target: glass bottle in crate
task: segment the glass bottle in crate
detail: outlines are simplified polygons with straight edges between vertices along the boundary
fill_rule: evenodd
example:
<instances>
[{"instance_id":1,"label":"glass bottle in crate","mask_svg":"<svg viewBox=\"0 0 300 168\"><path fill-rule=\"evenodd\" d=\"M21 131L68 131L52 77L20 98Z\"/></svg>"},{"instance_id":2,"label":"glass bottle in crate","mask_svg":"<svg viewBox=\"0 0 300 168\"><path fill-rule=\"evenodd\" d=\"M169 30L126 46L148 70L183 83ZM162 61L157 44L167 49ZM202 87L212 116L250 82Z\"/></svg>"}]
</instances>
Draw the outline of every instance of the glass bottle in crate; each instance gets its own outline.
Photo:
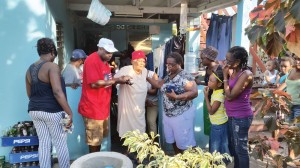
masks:
<instances>
[{"instance_id":1,"label":"glass bottle in crate","mask_svg":"<svg viewBox=\"0 0 300 168\"><path fill-rule=\"evenodd\" d=\"M17 163L12 164L10 167L13 168L19 168L19 164Z\"/></svg>"},{"instance_id":2,"label":"glass bottle in crate","mask_svg":"<svg viewBox=\"0 0 300 168\"><path fill-rule=\"evenodd\" d=\"M22 167L26 167L26 164L24 163L20 163L20 167L19 165L20 168Z\"/></svg>"},{"instance_id":3,"label":"glass bottle in crate","mask_svg":"<svg viewBox=\"0 0 300 168\"><path fill-rule=\"evenodd\" d=\"M24 151L24 147L23 146L19 146L18 149L19 149L18 152L21 153Z\"/></svg>"},{"instance_id":4,"label":"glass bottle in crate","mask_svg":"<svg viewBox=\"0 0 300 168\"><path fill-rule=\"evenodd\" d=\"M28 146L24 146L22 152L29 152L29 147Z\"/></svg>"},{"instance_id":5,"label":"glass bottle in crate","mask_svg":"<svg viewBox=\"0 0 300 168\"><path fill-rule=\"evenodd\" d=\"M30 146L28 150L30 151L28 152L33 152L34 150L34 146Z\"/></svg>"},{"instance_id":6,"label":"glass bottle in crate","mask_svg":"<svg viewBox=\"0 0 300 168\"><path fill-rule=\"evenodd\" d=\"M31 162L26 162L26 167L30 167L31 166Z\"/></svg>"},{"instance_id":7,"label":"glass bottle in crate","mask_svg":"<svg viewBox=\"0 0 300 168\"><path fill-rule=\"evenodd\" d=\"M17 147L13 147L12 152L13 153L17 153L16 148Z\"/></svg>"},{"instance_id":8,"label":"glass bottle in crate","mask_svg":"<svg viewBox=\"0 0 300 168\"><path fill-rule=\"evenodd\" d=\"M37 134L35 126L34 125L32 126L33 136L37 136Z\"/></svg>"},{"instance_id":9,"label":"glass bottle in crate","mask_svg":"<svg viewBox=\"0 0 300 168\"><path fill-rule=\"evenodd\" d=\"M37 161L33 161L35 162L32 162L32 166L39 166L39 163Z\"/></svg>"},{"instance_id":10,"label":"glass bottle in crate","mask_svg":"<svg viewBox=\"0 0 300 168\"><path fill-rule=\"evenodd\" d=\"M31 126L32 127L28 127L28 134L29 136L33 136L33 127Z\"/></svg>"},{"instance_id":11,"label":"glass bottle in crate","mask_svg":"<svg viewBox=\"0 0 300 168\"><path fill-rule=\"evenodd\" d=\"M17 135L17 129L14 127L13 126L10 130L10 137L16 137Z\"/></svg>"},{"instance_id":12,"label":"glass bottle in crate","mask_svg":"<svg viewBox=\"0 0 300 168\"><path fill-rule=\"evenodd\" d=\"M21 128L21 132L22 136L28 136L27 126L24 124L23 125Z\"/></svg>"}]
</instances>

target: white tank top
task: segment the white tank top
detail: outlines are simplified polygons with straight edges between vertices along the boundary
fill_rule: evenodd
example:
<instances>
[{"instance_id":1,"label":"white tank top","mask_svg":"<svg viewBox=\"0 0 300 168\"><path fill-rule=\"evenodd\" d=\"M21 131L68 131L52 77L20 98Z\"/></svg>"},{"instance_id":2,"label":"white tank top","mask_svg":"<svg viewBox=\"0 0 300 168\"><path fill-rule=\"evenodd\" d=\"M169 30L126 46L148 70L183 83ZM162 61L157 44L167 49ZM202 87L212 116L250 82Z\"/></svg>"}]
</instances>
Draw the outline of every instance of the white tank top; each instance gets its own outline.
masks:
<instances>
[{"instance_id":1,"label":"white tank top","mask_svg":"<svg viewBox=\"0 0 300 168\"><path fill-rule=\"evenodd\" d=\"M275 84L278 71L276 69L273 75L270 71L268 71L268 75L270 79L270 82L274 84ZM266 84L267 83L265 78L264 80L264 84Z\"/></svg>"}]
</instances>

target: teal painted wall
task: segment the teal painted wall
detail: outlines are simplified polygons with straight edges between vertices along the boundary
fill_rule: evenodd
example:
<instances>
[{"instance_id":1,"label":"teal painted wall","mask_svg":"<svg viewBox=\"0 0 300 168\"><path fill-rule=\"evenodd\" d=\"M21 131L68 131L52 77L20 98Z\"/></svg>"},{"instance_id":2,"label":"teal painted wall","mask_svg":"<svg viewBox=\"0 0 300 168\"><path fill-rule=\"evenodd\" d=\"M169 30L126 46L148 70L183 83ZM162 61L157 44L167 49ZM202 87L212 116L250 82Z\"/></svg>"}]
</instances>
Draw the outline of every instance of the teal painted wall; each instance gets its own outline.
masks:
<instances>
[{"instance_id":1,"label":"teal painted wall","mask_svg":"<svg viewBox=\"0 0 300 168\"><path fill-rule=\"evenodd\" d=\"M197 146L201 147L202 148L208 148L209 138L210 137L204 134L204 129L203 110L203 105L204 97L203 90L204 86L199 85L198 88L198 97L193 100L193 104L195 105L196 109L195 126L194 128ZM186 51L189 51L191 48L194 53L196 53L197 58L199 58L200 42L200 32L201 31L197 30L195 31L191 31L187 33L187 38ZM193 19L190 24L192 25L193 21L195 23L200 23L199 17ZM195 66L197 70L198 68L198 59L195 60Z\"/></svg>"},{"instance_id":2,"label":"teal painted wall","mask_svg":"<svg viewBox=\"0 0 300 168\"><path fill-rule=\"evenodd\" d=\"M161 45L165 44L168 40L172 38L172 23L168 23L170 24L156 24L160 26L160 33L157 35L152 35L152 49L158 48Z\"/></svg>"},{"instance_id":3,"label":"teal painted wall","mask_svg":"<svg viewBox=\"0 0 300 168\"><path fill-rule=\"evenodd\" d=\"M111 41L112 39L114 43L116 48L120 51L126 50L127 48L127 42L128 44L127 37L127 31L125 30L112 30L110 34L111 34Z\"/></svg>"},{"instance_id":4,"label":"teal painted wall","mask_svg":"<svg viewBox=\"0 0 300 168\"><path fill-rule=\"evenodd\" d=\"M68 10L67 5L64 0L55 1L51 0L47 0L47 3L52 16L55 20L57 23L61 23L63 27L64 45L64 63L66 64L68 63L75 45L74 38L73 27L73 23L70 21L72 20L71 15Z\"/></svg>"},{"instance_id":5,"label":"teal painted wall","mask_svg":"<svg viewBox=\"0 0 300 168\"><path fill-rule=\"evenodd\" d=\"M2 135L2 130L6 130L11 126L19 121L30 120L27 112L28 100L25 88L25 74L28 67L39 58L36 51L36 41L42 37L49 37L55 39L56 35L56 22L63 24L64 38L64 64L68 63L71 53L74 48L73 25L66 7L65 1L37 0L33 4L28 1L10 0L0 1L0 45L2 49L0 58L1 64L1 71L4 72L2 78L0 85L2 89L0 93L1 102L0 135ZM74 114L75 126L74 133L68 136L68 143L71 159L74 159L88 152L84 142L84 127L82 122L82 118L78 115L77 110L78 103L80 96L80 90L73 91L67 89L68 100ZM151 47L155 48L170 38L172 25L170 24L160 24L160 31L159 40L153 42ZM117 47L122 50L127 48L127 42L125 38L128 35L123 31L115 32L112 37L115 42ZM6 161L12 147L0 147L0 155L6 155ZM110 139L105 139L103 143L103 150L110 150ZM141 23L131 23L139 25Z\"/></svg>"},{"instance_id":6,"label":"teal painted wall","mask_svg":"<svg viewBox=\"0 0 300 168\"><path fill-rule=\"evenodd\" d=\"M0 43L1 49L0 64L0 69L3 73L1 79L0 86L2 89L0 93L0 103L1 111L0 126L1 136L3 130L7 130L11 126L19 121L30 120L27 112L28 100L25 88L25 74L28 67L34 62L39 59L36 49L36 41L40 38L45 36L55 39L56 29L55 19L60 18L63 25L66 32L65 37L65 48L66 58L71 51L74 44L70 42L73 40L73 35L70 22L68 20L67 13L63 11L67 8L63 1L55 1L54 5L52 0L48 7L46 0L37 0L33 3L30 1L8 0L2 0L0 3ZM0 155L6 155L6 160L8 159L7 155L12 148L10 147L0 147ZM58 12L55 17L52 12Z\"/></svg>"}]
</instances>

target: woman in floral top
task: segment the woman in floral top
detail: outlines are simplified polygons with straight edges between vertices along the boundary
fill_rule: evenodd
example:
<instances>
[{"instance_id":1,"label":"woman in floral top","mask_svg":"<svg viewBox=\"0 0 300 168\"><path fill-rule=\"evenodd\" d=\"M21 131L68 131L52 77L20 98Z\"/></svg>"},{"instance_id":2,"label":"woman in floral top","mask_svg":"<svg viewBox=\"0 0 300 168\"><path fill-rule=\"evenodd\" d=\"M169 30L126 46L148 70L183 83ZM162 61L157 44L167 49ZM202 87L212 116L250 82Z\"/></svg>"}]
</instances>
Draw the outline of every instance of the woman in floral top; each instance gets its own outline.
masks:
<instances>
[{"instance_id":1,"label":"woman in floral top","mask_svg":"<svg viewBox=\"0 0 300 168\"><path fill-rule=\"evenodd\" d=\"M162 93L163 97L163 104L164 112L163 119L164 133L166 140L166 142L172 144L176 154L181 152L191 146L192 147L196 146L195 136L194 135L194 124L195 112L196 110L192 102L193 99L198 96L197 86L192 75L183 70L181 67L183 65L183 61L182 56L178 53L174 52L169 54L166 63L168 74L163 80L157 81L151 78L146 79L155 87L160 89Z\"/></svg>"}]
</instances>

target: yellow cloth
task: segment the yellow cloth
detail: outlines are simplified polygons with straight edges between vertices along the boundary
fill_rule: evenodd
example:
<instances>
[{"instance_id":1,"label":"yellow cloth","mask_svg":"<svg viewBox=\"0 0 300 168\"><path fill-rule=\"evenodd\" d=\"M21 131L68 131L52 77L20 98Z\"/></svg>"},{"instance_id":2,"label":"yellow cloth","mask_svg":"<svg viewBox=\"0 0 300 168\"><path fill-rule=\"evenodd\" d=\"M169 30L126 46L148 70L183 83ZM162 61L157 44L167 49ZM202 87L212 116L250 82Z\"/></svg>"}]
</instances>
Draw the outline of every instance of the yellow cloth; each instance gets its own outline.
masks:
<instances>
[{"instance_id":1,"label":"yellow cloth","mask_svg":"<svg viewBox=\"0 0 300 168\"><path fill-rule=\"evenodd\" d=\"M211 124L218 125L222 124L228 121L228 117L226 113L226 111L224 105L224 101L225 97L224 93L224 89L217 89L219 90L214 90L211 96L211 105L213 105L214 101L218 101L222 103L221 104L217 111L212 115L209 115L209 116L211 123Z\"/></svg>"}]
</instances>

